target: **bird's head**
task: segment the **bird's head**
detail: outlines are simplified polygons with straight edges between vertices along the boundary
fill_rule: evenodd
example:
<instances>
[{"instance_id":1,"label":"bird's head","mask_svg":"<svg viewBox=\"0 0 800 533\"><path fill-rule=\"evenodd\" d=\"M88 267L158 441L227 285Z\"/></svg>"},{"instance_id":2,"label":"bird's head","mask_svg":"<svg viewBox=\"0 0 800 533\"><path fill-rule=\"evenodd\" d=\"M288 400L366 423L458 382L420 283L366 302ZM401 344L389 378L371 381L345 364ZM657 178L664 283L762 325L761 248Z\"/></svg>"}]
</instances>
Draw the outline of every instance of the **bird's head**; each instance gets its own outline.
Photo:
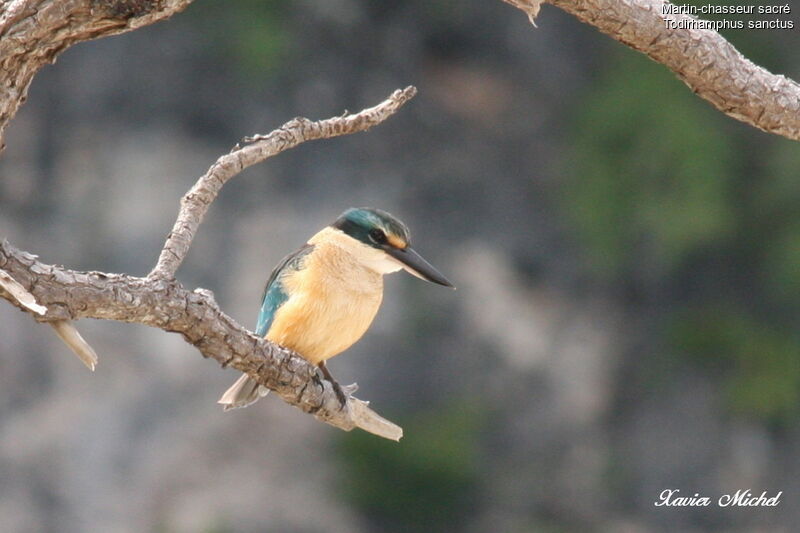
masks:
<instances>
[{"instance_id":1,"label":"bird's head","mask_svg":"<svg viewBox=\"0 0 800 533\"><path fill-rule=\"evenodd\" d=\"M364 207L347 209L331 226L359 243L359 257L375 270L383 274L404 269L418 278L448 287L455 288L440 272L417 253L410 245L410 232L404 223L387 212L373 208Z\"/></svg>"}]
</instances>

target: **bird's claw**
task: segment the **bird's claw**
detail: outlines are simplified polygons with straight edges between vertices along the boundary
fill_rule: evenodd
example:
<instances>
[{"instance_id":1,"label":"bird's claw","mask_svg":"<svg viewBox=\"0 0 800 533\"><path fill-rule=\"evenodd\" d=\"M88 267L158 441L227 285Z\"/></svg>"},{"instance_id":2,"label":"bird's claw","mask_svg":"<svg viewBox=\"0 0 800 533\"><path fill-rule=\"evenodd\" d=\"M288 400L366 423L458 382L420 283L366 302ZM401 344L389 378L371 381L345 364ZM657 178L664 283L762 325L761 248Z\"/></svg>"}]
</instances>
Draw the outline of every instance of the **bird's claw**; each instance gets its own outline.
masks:
<instances>
[{"instance_id":1,"label":"bird's claw","mask_svg":"<svg viewBox=\"0 0 800 533\"><path fill-rule=\"evenodd\" d=\"M333 388L340 402L340 410L344 408L347 402L347 397L344 392L342 388L336 381L332 382Z\"/></svg>"},{"instance_id":2,"label":"bird's claw","mask_svg":"<svg viewBox=\"0 0 800 533\"><path fill-rule=\"evenodd\" d=\"M357 384L349 385L343 388L334 380L330 380L324 379L331 384L334 391L340 403L340 410L344 408L347 402L348 396L357 389ZM313 374L315 375L311 378L319 385L324 387L323 382L322 384L324 378L317 374Z\"/></svg>"}]
</instances>

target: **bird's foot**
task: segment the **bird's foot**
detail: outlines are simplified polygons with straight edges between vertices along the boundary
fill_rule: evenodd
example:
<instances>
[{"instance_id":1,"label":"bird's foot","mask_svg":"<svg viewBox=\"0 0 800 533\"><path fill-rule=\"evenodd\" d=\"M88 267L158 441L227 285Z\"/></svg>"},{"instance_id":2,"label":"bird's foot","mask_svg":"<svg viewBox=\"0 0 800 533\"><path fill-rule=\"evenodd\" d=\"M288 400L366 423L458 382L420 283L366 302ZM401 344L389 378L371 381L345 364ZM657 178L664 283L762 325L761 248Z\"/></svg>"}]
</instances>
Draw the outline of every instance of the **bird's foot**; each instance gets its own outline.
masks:
<instances>
[{"instance_id":1,"label":"bird's foot","mask_svg":"<svg viewBox=\"0 0 800 533\"><path fill-rule=\"evenodd\" d=\"M341 387L338 382L332 379L324 378L317 374L313 375L313 380L319 385L324 387L322 381L324 379L330 383L340 403L340 410L343 409L347 402L347 399L350 393L354 392L353 386ZM347 389L347 393L345 393L345 389Z\"/></svg>"},{"instance_id":2,"label":"bird's foot","mask_svg":"<svg viewBox=\"0 0 800 533\"><path fill-rule=\"evenodd\" d=\"M340 409L343 409L347 402L347 397L338 382L332 381L332 385L335 393L340 402Z\"/></svg>"},{"instance_id":3,"label":"bird's foot","mask_svg":"<svg viewBox=\"0 0 800 533\"><path fill-rule=\"evenodd\" d=\"M318 367L322 372L326 380L330 382L340 402L340 410L344 408L347 402L347 396L340 385L338 383L333 377L327 367L324 361L321 361L318 365ZM351 392L349 386L348 388L348 392Z\"/></svg>"}]
</instances>

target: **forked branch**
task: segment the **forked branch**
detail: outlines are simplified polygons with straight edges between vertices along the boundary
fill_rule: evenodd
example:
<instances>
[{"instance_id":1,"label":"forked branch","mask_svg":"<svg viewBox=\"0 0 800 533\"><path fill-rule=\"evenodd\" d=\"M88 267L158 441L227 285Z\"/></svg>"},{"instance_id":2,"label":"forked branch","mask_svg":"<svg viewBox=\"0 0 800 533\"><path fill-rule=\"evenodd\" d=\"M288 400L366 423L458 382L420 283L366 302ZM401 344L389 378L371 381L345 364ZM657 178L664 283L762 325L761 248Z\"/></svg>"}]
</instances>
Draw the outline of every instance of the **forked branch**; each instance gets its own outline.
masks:
<instances>
[{"instance_id":1,"label":"forked branch","mask_svg":"<svg viewBox=\"0 0 800 533\"><path fill-rule=\"evenodd\" d=\"M355 114L314 121L299 117L292 120L267 135L258 135L243 139L244 146L237 145L231 152L219 158L197 182L182 199L179 215L169 235L155 267L149 276L154 278L167 279L172 278L185 257L198 228L211 204L225 183L245 169L306 141L328 138L364 131L384 121L416 94L416 87L410 86L402 90L397 90L388 98L379 104Z\"/></svg>"},{"instance_id":2,"label":"forked branch","mask_svg":"<svg viewBox=\"0 0 800 533\"><path fill-rule=\"evenodd\" d=\"M206 357L246 373L276 393L286 402L330 424L345 430L357 427L386 438L400 440L403 430L368 408L367 403L350 396L342 407L329 382L317 378L317 369L293 352L255 336L222 312L209 291L200 288L191 293L174 280L174 274L184 258L204 215L224 184L244 169L303 142L364 131L386 120L416 94L416 88L410 87L396 92L376 106L357 113L318 121L298 117L271 133L246 139L244 146L237 146L228 154L221 157L183 198L178 218L165 244L155 268L148 277L140 278L127 275L75 271L39 262L35 256L15 249L5 242L0 247L0 296L41 321L52 324L60 335L90 368L97 360L90 348L69 323L82 317L138 323L180 334Z\"/></svg>"}]
</instances>

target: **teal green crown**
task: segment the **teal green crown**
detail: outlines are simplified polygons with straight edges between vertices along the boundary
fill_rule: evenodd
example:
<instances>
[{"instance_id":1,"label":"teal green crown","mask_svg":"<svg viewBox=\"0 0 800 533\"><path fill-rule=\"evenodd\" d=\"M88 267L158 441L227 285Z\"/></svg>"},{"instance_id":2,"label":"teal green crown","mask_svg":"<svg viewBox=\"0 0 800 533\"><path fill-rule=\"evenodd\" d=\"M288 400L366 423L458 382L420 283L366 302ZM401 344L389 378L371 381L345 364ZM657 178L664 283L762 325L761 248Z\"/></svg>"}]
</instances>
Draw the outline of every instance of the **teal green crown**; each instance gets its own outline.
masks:
<instances>
[{"instance_id":1,"label":"teal green crown","mask_svg":"<svg viewBox=\"0 0 800 533\"><path fill-rule=\"evenodd\" d=\"M359 241L376 248L383 248L386 244L386 235L392 235L402 240L407 245L410 241L410 233L406 225L388 212L373 208L363 207L348 209L331 225Z\"/></svg>"}]
</instances>

